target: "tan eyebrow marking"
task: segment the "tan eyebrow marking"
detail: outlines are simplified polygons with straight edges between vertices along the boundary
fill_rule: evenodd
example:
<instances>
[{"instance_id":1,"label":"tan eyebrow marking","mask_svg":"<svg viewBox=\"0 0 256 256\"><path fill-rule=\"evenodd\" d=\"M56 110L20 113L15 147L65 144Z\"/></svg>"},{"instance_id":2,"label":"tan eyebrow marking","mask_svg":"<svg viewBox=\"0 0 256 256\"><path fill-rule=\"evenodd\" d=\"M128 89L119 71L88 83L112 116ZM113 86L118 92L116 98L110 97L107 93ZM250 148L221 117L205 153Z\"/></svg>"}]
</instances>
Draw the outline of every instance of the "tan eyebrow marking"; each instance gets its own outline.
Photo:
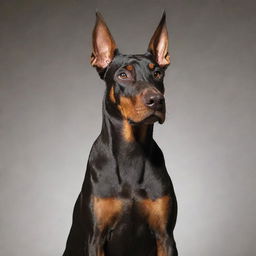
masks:
<instances>
[{"instance_id":1,"label":"tan eyebrow marking","mask_svg":"<svg viewBox=\"0 0 256 256\"><path fill-rule=\"evenodd\" d=\"M133 70L133 66L131 65L127 65L126 68L127 70L132 71Z\"/></svg>"},{"instance_id":2,"label":"tan eyebrow marking","mask_svg":"<svg viewBox=\"0 0 256 256\"><path fill-rule=\"evenodd\" d=\"M151 70L153 70L155 66L155 64L151 63L148 64L148 65Z\"/></svg>"}]
</instances>

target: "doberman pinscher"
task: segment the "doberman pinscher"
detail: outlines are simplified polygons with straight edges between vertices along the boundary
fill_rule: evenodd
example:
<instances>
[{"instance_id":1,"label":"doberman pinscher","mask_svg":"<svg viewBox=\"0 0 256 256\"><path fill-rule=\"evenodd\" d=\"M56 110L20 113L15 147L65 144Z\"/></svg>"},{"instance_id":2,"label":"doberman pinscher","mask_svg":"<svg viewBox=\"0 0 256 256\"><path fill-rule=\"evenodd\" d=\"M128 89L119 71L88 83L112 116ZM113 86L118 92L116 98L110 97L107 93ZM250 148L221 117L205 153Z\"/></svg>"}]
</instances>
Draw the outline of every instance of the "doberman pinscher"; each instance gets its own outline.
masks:
<instances>
[{"instance_id":1,"label":"doberman pinscher","mask_svg":"<svg viewBox=\"0 0 256 256\"><path fill-rule=\"evenodd\" d=\"M72 225L63 256L177 256L177 251L173 233L177 212L177 203L172 183L167 171L162 152L152 137L153 131L153 126L155 122L163 123L165 119L165 105L163 80L165 71L170 62L170 57L168 53L168 36L165 13L151 39L146 54L126 55L120 53L112 36L101 14L96 12L96 22L93 32L93 52L91 58L91 63L97 70L100 76L106 82L106 89L103 101L103 120L101 132L92 147L82 188L74 208Z\"/></svg>"}]
</instances>

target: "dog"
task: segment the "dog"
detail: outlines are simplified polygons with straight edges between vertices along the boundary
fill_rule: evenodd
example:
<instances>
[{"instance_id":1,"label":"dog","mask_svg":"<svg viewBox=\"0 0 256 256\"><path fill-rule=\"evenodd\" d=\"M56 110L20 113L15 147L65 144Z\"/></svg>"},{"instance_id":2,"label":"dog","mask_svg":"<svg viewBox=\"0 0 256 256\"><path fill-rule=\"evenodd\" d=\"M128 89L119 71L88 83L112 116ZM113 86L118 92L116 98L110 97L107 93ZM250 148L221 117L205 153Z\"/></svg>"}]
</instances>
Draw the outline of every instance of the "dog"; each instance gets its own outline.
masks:
<instances>
[{"instance_id":1,"label":"dog","mask_svg":"<svg viewBox=\"0 0 256 256\"><path fill-rule=\"evenodd\" d=\"M174 256L178 255L173 233L177 215L177 201L171 180L166 169L163 153L153 139L153 127L155 122L163 123L165 119L165 104L163 79L166 69L170 63L170 56L168 52L168 36L165 11L149 43L148 48L145 54L133 54L125 55L120 53L114 40L101 14L96 11L96 21L92 37L93 51L91 57L91 63L97 70L101 79L106 82L106 89L103 101L103 119L101 132L92 147L89 157L85 177L82 188L74 207L73 220L63 256Z\"/></svg>"}]
</instances>

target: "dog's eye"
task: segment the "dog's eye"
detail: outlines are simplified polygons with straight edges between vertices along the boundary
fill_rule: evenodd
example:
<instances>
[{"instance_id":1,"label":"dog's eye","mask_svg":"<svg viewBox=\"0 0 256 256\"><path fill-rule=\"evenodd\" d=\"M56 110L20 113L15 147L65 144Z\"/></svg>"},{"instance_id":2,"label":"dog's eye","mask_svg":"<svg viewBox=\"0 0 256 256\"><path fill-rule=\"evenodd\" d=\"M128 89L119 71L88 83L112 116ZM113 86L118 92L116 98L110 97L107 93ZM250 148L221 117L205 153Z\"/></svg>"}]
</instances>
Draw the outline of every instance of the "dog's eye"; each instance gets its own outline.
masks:
<instances>
[{"instance_id":1,"label":"dog's eye","mask_svg":"<svg viewBox=\"0 0 256 256\"><path fill-rule=\"evenodd\" d=\"M122 72L117 76L121 79L127 79L128 77L126 73L124 72Z\"/></svg>"},{"instance_id":2,"label":"dog's eye","mask_svg":"<svg viewBox=\"0 0 256 256\"><path fill-rule=\"evenodd\" d=\"M154 78L159 79L162 77L162 72L158 70L156 72L155 70L153 74Z\"/></svg>"}]
</instances>

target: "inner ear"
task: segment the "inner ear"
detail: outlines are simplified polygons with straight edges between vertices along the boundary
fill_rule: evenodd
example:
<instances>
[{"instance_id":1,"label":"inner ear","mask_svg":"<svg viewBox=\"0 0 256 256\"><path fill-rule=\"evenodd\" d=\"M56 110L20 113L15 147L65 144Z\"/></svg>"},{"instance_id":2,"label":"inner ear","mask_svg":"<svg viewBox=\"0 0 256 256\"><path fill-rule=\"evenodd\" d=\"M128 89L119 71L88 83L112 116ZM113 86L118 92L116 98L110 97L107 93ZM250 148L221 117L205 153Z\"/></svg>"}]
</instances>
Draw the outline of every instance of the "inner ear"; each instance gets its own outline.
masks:
<instances>
[{"instance_id":1,"label":"inner ear","mask_svg":"<svg viewBox=\"0 0 256 256\"><path fill-rule=\"evenodd\" d=\"M101 69L103 69L107 67L114 57L115 53L115 51L117 48L116 44L106 24L102 16L99 12L96 12L96 23L93 32L92 40L93 50L91 57L91 65Z\"/></svg>"},{"instance_id":2,"label":"inner ear","mask_svg":"<svg viewBox=\"0 0 256 256\"><path fill-rule=\"evenodd\" d=\"M170 63L170 57L168 53L168 32L166 24L166 16L165 12L164 12L160 22L152 37L148 46L148 51L154 56L155 60L161 68L162 67L167 67Z\"/></svg>"}]
</instances>

